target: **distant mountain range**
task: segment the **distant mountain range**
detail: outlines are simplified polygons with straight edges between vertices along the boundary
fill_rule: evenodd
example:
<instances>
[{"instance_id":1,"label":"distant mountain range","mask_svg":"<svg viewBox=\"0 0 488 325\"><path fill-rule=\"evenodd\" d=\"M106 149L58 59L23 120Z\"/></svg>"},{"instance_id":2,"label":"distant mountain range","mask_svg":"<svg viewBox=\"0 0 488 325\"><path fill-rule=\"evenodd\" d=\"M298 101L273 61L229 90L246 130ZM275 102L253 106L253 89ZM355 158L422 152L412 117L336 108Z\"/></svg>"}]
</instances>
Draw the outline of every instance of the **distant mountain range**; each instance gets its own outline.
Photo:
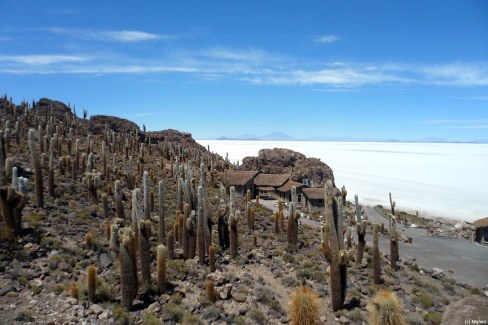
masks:
<instances>
[{"instance_id":1,"label":"distant mountain range","mask_svg":"<svg viewBox=\"0 0 488 325\"><path fill-rule=\"evenodd\" d=\"M274 132L264 135L244 134L237 136L229 137L231 136L224 136L216 138L215 140L237 140L260 141L321 141L344 142L403 142L426 143L488 143L488 139L478 139L470 141L454 141L443 138L432 137L410 140L385 139L383 138L363 138L346 136L342 137L336 136L315 136L304 138L297 138L281 132Z\"/></svg>"}]
</instances>

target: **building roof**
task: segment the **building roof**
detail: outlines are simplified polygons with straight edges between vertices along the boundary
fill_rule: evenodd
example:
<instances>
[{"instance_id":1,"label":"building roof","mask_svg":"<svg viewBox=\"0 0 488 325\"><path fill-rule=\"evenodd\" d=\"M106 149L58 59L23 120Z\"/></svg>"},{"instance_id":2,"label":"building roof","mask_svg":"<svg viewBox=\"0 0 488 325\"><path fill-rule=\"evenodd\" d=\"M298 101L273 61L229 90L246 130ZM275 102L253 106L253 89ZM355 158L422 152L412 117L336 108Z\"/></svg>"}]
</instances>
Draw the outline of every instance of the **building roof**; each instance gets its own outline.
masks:
<instances>
[{"instance_id":1,"label":"building roof","mask_svg":"<svg viewBox=\"0 0 488 325\"><path fill-rule=\"evenodd\" d=\"M258 187L256 188L260 191L273 191L276 189L273 187L269 187L263 186L265 187Z\"/></svg>"},{"instance_id":2,"label":"building roof","mask_svg":"<svg viewBox=\"0 0 488 325\"><path fill-rule=\"evenodd\" d=\"M473 224L477 227L488 227L488 217L486 217L481 219L480 219L473 222Z\"/></svg>"},{"instance_id":3,"label":"building roof","mask_svg":"<svg viewBox=\"0 0 488 325\"><path fill-rule=\"evenodd\" d=\"M290 177L290 174L259 174L254 180L254 184L257 186L266 186L279 187L283 185L287 182Z\"/></svg>"},{"instance_id":4,"label":"building roof","mask_svg":"<svg viewBox=\"0 0 488 325\"><path fill-rule=\"evenodd\" d=\"M302 192L308 199L317 200L321 199L323 200L325 196L324 188L304 188L302 191Z\"/></svg>"},{"instance_id":5,"label":"building roof","mask_svg":"<svg viewBox=\"0 0 488 325\"><path fill-rule=\"evenodd\" d=\"M291 187L295 186L297 188L305 187L306 185L302 183L297 182L289 180L289 181L284 184L284 185L279 188L278 187L278 191L283 192L283 193L291 191Z\"/></svg>"},{"instance_id":6,"label":"building roof","mask_svg":"<svg viewBox=\"0 0 488 325\"><path fill-rule=\"evenodd\" d=\"M220 181L225 182L224 176L225 174L229 181L229 185L231 186L235 186L244 185L252 180L259 172L257 171L229 171L229 170L225 172L227 173L219 173Z\"/></svg>"}]
</instances>

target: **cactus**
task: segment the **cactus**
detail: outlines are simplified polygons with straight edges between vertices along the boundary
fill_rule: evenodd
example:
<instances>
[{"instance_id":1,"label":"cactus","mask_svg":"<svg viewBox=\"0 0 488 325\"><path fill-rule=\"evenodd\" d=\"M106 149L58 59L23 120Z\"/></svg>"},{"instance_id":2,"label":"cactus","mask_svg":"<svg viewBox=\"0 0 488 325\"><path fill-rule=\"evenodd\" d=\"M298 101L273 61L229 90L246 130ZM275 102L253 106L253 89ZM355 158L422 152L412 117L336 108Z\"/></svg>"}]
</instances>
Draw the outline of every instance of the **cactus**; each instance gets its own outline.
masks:
<instances>
[{"instance_id":1,"label":"cactus","mask_svg":"<svg viewBox=\"0 0 488 325\"><path fill-rule=\"evenodd\" d=\"M249 188L246 192L246 198L245 196L246 202L244 203L248 204L251 203L251 191Z\"/></svg>"},{"instance_id":2,"label":"cactus","mask_svg":"<svg viewBox=\"0 0 488 325\"><path fill-rule=\"evenodd\" d=\"M337 198L333 196L333 187L331 181L327 181L325 189L325 214L328 225L328 241L331 251L330 274L330 279L331 305L334 312L342 308L344 303L346 292L346 285L347 281L346 277L347 267L346 254L344 249L343 226L342 198L337 199Z\"/></svg>"},{"instance_id":3,"label":"cactus","mask_svg":"<svg viewBox=\"0 0 488 325\"><path fill-rule=\"evenodd\" d=\"M89 300L93 302L95 298L96 288L96 269L94 265L89 265L87 268L87 292Z\"/></svg>"},{"instance_id":4,"label":"cactus","mask_svg":"<svg viewBox=\"0 0 488 325\"><path fill-rule=\"evenodd\" d=\"M148 220L139 220L139 245L140 265L142 284L149 284L151 279L151 272L150 268L151 262L151 253L150 255L151 246L150 242L151 222Z\"/></svg>"},{"instance_id":5,"label":"cactus","mask_svg":"<svg viewBox=\"0 0 488 325\"><path fill-rule=\"evenodd\" d=\"M147 171L144 171L143 176L144 205L144 219L148 220L150 217L150 197L149 193L150 191L149 186L150 188L149 179L149 175Z\"/></svg>"},{"instance_id":6,"label":"cactus","mask_svg":"<svg viewBox=\"0 0 488 325\"><path fill-rule=\"evenodd\" d=\"M166 234L165 219L163 202L164 204L163 195L163 181L159 181L158 186L158 202L159 212L158 210L159 218L159 226L158 230L159 234L158 235L160 244L165 242Z\"/></svg>"},{"instance_id":7,"label":"cactus","mask_svg":"<svg viewBox=\"0 0 488 325\"><path fill-rule=\"evenodd\" d=\"M374 225L373 228L373 255L372 259L373 269L373 280L374 284L380 284L381 282L381 274L380 255L378 241L378 225Z\"/></svg>"},{"instance_id":8,"label":"cactus","mask_svg":"<svg viewBox=\"0 0 488 325\"><path fill-rule=\"evenodd\" d=\"M392 196L390 191L389 195L389 199L391 208L391 214L394 215L395 215L395 210L396 202L392 200Z\"/></svg>"},{"instance_id":9,"label":"cactus","mask_svg":"<svg viewBox=\"0 0 488 325\"><path fill-rule=\"evenodd\" d=\"M29 133L29 144L31 153L31 157L34 165L35 179L36 203L36 207L40 208L44 208L43 184L42 171L38 153L35 147L35 130L30 128Z\"/></svg>"},{"instance_id":10,"label":"cactus","mask_svg":"<svg viewBox=\"0 0 488 325\"><path fill-rule=\"evenodd\" d=\"M232 258L236 258L238 251L238 223L240 215L240 211L236 211L236 213L229 216L230 224L230 254Z\"/></svg>"},{"instance_id":11,"label":"cactus","mask_svg":"<svg viewBox=\"0 0 488 325\"><path fill-rule=\"evenodd\" d=\"M93 241L93 237L92 233L88 232L85 235L85 244L87 248L87 249L91 249L92 247Z\"/></svg>"},{"instance_id":12,"label":"cactus","mask_svg":"<svg viewBox=\"0 0 488 325\"><path fill-rule=\"evenodd\" d=\"M250 210L250 222L249 226L250 230L254 230L255 218L255 211L253 207L251 207Z\"/></svg>"},{"instance_id":13,"label":"cactus","mask_svg":"<svg viewBox=\"0 0 488 325\"><path fill-rule=\"evenodd\" d=\"M210 278L208 278L205 283L206 296L207 300L211 302L215 302L216 300L215 290L215 286L214 281Z\"/></svg>"},{"instance_id":14,"label":"cactus","mask_svg":"<svg viewBox=\"0 0 488 325\"><path fill-rule=\"evenodd\" d=\"M123 197L123 193L121 189L120 181L116 179L114 187L114 196L116 212L116 218L120 219L125 220L125 216L124 207L122 199Z\"/></svg>"},{"instance_id":15,"label":"cactus","mask_svg":"<svg viewBox=\"0 0 488 325\"><path fill-rule=\"evenodd\" d=\"M132 228L134 232L135 238L136 243L139 243L139 221L142 220L143 215L141 198L142 194L140 190L137 188L132 191Z\"/></svg>"},{"instance_id":16,"label":"cactus","mask_svg":"<svg viewBox=\"0 0 488 325\"><path fill-rule=\"evenodd\" d=\"M175 242L174 234L174 230L170 230L170 231L167 237L168 256L168 259L172 260L175 259L175 252L174 248Z\"/></svg>"},{"instance_id":17,"label":"cactus","mask_svg":"<svg viewBox=\"0 0 488 325\"><path fill-rule=\"evenodd\" d=\"M319 323L319 318L318 314L319 308L319 298L318 294L314 291L305 286L301 286L293 291L290 296L290 303L289 308L290 320L292 325L314 325Z\"/></svg>"},{"instance_id":18,"label":"cactus","mask_svg":"<svg viewBox=\"0 0 488 325\"><path fill-rule=\"evenodd\" d=\"M79 289L77 284L75 283L74 283L70 286L69 290L69 294L71 298L79 299Z\"/></svg>"},{"instance_id":19,"label":"cactus","mask_svg":"<svg viewBox=\"0 0 488 325\"><path fill-rule=\"evenodd\" d=\"M323 224L321 227L321 247L322 253L327 262L330 263L332 258L331 251L328 238L329 228L328 224Z\"/></svg>"},{"instance_id":20,"label":"cactus","mask_svg":"<svg viewBox=\"0 0 488 325\"><path fill-rule=\"evenodd\" d=\"M280 212L276 211L274 213L274 232L276 235L279 234L279 213Z\"/></svg>"},{"instance_id":21,"label":"cactus","mask_svg":"<svg viewBox=\"0 0 488 325\"><path fill-rule=\"evenodd\" d=\"M109 243L110 248L113 252L118 253L119 251L119 225L115 223L113 223L110 228L110 245Z\"/></svg>"},{"instance_id":22,"label":"cactus","mask_svg":"<svg viewBox=\"0 0 488 325\"><path fill-rule=\"evenodd\" d=\"M166 262L168 254L168 249L163 245L161 244L157 246L157 285L158 291L159 293L163 293L166 287Z\"/></svg>"},{"instance_id":23,"label":"cactus","mask_svg":"<svg viewBox=\"0 0 488 325\"><path fill-rule=\"evenodd\" d=\"M196 252L197 241L196 224L196 214L194 210L192 210L190 216L186 221L186 228L188 235L188 258L193 259L194 259Z\"/></svg>"},{"instance_id":24,"label":"cactus","mask_svg":"<svg viewBox=\"0 0 488 325\"><path fill-rule=\"evenodd\" d=\"M197 234L197 244L199 259L199 264L204 266L205 262L205 227L204 222L205 224L204 211L204 203L203 190L202 186L198 186L198 203Z\"/></svg>"},{"instance_id":25,"label":"cactus","mask_svg":"<svg viewBox=\"0 0 488 325\"><path fill-rule=\"evenodd\" d=\"M21 235L21 225L22 211L25 206L27 202L27 198L25 194L15 191L12 186L5 186L0 189L0 203L5 227L7 231L11 232L12 235L15 236ZM24 182L22 179L22 183Z\"/></svg>"},{"instance_id":26,"label":"cactus","mask_svg":"<svg viewBox=\"0 0 488 325\"><path fill-rule=\"evenodd\" d=\"M255 200L256 207L259 207L260 203L259 200L260 198L258 194L256 197L256 202Z\"/></svg>"},{"instance_id":27,"label":"cactus","mask_svg":"<svg viewBox=\"0 0 488 325\"><path fill-rule=\"evenodd\" d=\"M209 264L210 272L215 272L216 269L215 264L216 259L215 254L216 254L216 250L215 246L211 245L210 247L209 245Z\"/></svg>"},{"instance_id":28,"label":"cactus","mask_svg":"<svg viewBox=\"0 0 488 325\"><path fill-rule=\"evenodd\" d=\"M369 316L369 325L405 325L407 324L404 318L404 311L400 301L395 294L388 290L380 290L377 294L373 299L372 303L368 306Z\"/></svg>"},{"instance_id":29,"label":"cactus","mask_svg":"<svg viewBox=\"0 0 488 325\"><path fill-rule=\"evenodd\" d=\"M85 177L83 177L83 182L85 187L88 191L88 196L90 203L94 204L98 204L99 202L97 191L97 190L101 185L101 173L98 173L94 171L92 172L87 172L85 173Z\"/></svg>"},{"instance_id":30,"label":"cactus","mask_svg":"<svg viewBox=\"0 0 488 325\"><path fill-rule=\"evenodd\" d=\"M229 236L228 219L227 215L229 211L229 205L226 205L224 199L220 199L220 205L217 212L218 222L217 227L219 240L219 244L223 250L227 249L229 246Z\"/></svg>"},{"instance_id":31,"label":"cactus","mask_svg":"<svg viewBox=\"0 0 488 325\"><path fill-rule=\"evenodd\" d=\"M356 227L358 238L358 245L356 253L356 257L355 264L357 267L361 265L364 252L364 248L366 243L365 238L366 230L367 226L365 221L362 221L361 212L361 208L358 201L358 195L355 195L356 220Z\"/></svg>"},{"instance_id":32,"label":"cactus","mask_svg":"<svg viewBox=\"0 0 488 325\"><path fill-rule=\"evenodd\" d=\"M397 269L397 262L399 258L398 247L398 232L396 228L396 221L395 216L391 215L389 216L391 228L389 235L390 235L390 264L392 269L395 270Z\"/></svg>"},{"instance_id":33,"label":"cactus","mask_svg":"<svg viewBox=\"0 0 488 325\"><path fill-rule=\"evenodd\" d=\"M128 310L132 309L131 308L134 297L134 293L137 289L137 281L135 281L136 277L137 277L135 265L135 257L133 253L132 244L133 239L131 234L131 230L125 231L127 229L123 229L121 237L119 257L120 267L121 294L122 298L121 298L122 306Z\"/></svg>"},{"instance_id":34,"label":"cactus","mask_svg":"<svg viewBox=\"0 0 488 325\"><path fill-rule=\"evenodd\" d=\"M349 251L352 247L352 231L351 227L347 227L346 230L345 237L346 235L346 246Z\"/></svg>"},{"instance_id":35,"label":"cactus","mask_svg":"<svg viewBox=\"0 0 488 325\"><path fill-rule=\"evenodd\" d=\"M257 232L253 232L253 245L256 249L258 246L258 234Z\"/></svg>"},{"instance_id":36,"label":"cactus","mask_svg":"<svg viewBox=\"0 0 488 325\"><path fill-rule=\"evenodd\" d=\"M342 187L339 193L342 198L342 203L344 207L346 204L347 191L345 187L346 186L342 186Z\"/></svg>"},{"instance_id":37,"label":"cactus","mask_svg":"<svg viewBox=\"0 0 488 325\"><path fill-rule=\"evenodd\" d=\"M181 245L183 249L183 259L187 260L188 256L188 252L190 247L190 243L189 241L190 237L188 233L187 221L190 216L190 205L186 202L183 208L183 215L180 215L179 225L179 229L181 229L182 237Z\"/></svg>"},{"instance_id":38,"label":"cactus","mask_svg":"<svg viewBox=\"0 0 488 325\"><path fill-rule=\"evenodd\" d=\"M234 214L235 216L236 208L236 191L234 186L231 186L229 190L230 195L230 199L229 214Z\"/></svg>"},{"instance_id":39,"label":"cactus","mask_svg":"<svg viewBox=\"0 0 488 325\"><path fill-rule=\"evenodd\" d=\"M111 233L111 225L107 220L104 224L104 228L105 236L107 241L110 241Z\"/></svg>"},{"instance_id":40,"label":"cactus","mask_svg":"<svg viewBox=\"0 0 488 325\"><path fill-rule=\"evenodd\" d=\"M182 212L178 210L176 213L176 221L178 225L178 232L177 230L178 238L178 246L179 248L183 248L183 239L185 231L184 224L185 226L185 220L184 216ZM185 203L182 211L184 211L185 207L185 205L188 205L188 203Z\"/></svg>"},{"instance_id":41,"label":"cactus","mask_svg":"<svg viewBox=\"0 0 488 325\"><path fill-rule=\"evenodd\" d=\"M108 197L106 193L103 193L102 196L102 203L104 215L104 219L107 220L109 220L109 210L108 201Z\"/></svg>"}]
</instances>

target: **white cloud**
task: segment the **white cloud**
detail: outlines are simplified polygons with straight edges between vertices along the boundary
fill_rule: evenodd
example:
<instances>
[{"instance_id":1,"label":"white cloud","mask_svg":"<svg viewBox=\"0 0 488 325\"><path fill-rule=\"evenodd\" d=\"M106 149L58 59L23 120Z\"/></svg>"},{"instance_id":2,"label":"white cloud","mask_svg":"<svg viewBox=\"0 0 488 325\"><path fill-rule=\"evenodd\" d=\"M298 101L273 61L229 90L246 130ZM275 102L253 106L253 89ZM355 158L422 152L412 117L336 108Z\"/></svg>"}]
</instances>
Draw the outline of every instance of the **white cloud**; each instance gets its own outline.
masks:
<instances>
[{"instance_id":1,"label":"white cloud","mask_svg":"<svg viewBox=\"0 0 488 325\"><path fill-rule=\"evenodd\" d=\"M153 40L170 39L174 37L168 35L162 34L156 34L140 31L129 30L127 31L101 30L68 29L64 28L53 27L51 28L47 28L41 29L51 33L76 37L87 40L109 41L118 42L130 43L137 42L149 41Z\"/></svg>"},{"instance_id":2,"label":"white cloud","mask_svg":"<svg viewBox=\"0 0 488 325\"><path fill-rule=\"evenodd\" d=\"M326 35L322 36L316 37L314 39L315 42L326 43L332 43L338 41L340 38L338 36L332 35Z\"/></svg>"},{"instance_id":3,"label":"white cloud","mask_svg":"<svg viewBox=\"0 0 488 325\"><path fill-rule=\"evenodd\" d=\"M90 60L90 58L85 56L65 55L9 55L5 56L0 56L0 62L8 62L22 64L37 66L42 65L47 65L60 63L73 62L84 62Z\"/></svg>"}]
</instances>

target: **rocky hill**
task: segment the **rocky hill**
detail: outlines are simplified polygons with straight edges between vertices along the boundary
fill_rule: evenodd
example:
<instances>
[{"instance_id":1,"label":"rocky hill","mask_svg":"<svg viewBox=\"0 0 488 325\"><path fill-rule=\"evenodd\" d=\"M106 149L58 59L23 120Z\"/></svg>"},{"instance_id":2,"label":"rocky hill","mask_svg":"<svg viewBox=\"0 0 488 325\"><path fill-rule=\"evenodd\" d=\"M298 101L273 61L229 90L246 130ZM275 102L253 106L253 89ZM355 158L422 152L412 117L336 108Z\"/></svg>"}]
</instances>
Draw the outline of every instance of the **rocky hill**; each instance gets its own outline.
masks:
<instances>
[{"instance_id":1,"label":"rocky hill","mask_svg":"<svg viewBox=\"0 0 488 325\"><path fill-rule=\"evenodd\" d=\"M264 173L277 174L290 173L293 181L300 182L305 178L311 179L316 186L323 186L328 179L334 182L333 170L325 163L316 158L306 156L298 152L289 149L276 148L272 149L264 149L260 150L257 157L244 157L242 164L239 168L241 170L258 170Z\"/></svg>"}]
</instances>

